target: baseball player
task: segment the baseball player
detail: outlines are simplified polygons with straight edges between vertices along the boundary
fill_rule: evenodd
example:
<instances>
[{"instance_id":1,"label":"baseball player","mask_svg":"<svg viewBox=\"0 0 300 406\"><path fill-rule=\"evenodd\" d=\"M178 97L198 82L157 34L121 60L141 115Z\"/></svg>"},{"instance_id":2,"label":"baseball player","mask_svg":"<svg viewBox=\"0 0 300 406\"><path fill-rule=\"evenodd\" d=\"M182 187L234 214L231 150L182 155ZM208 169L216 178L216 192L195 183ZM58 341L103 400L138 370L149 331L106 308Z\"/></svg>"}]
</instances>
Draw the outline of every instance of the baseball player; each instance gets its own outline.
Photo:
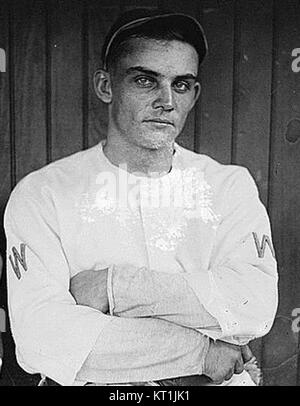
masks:
<instances>
[{"instance_id":1,"label":"baseball player","mask_svg":"<svg viewBox=\"0 0 300 406\"><path fill-rule=\"evenodd\" d=\"M247 169L233 165L222 165L209 157L186 150L175 142L200 93L201 87L198 81L198 69L207 52L206 38L198 21L187 15L152 10L136 9L121 16L108 34L103 49L103 68L96 72L94 80L97 96L108 105L109 121L106 140L91 148L53 163L25 177L12 192L5 214L7 246L9 313L18 362L28 373L38 373L62 385L163 384L177 378L206 376L210 383L226 385L254 385L243 365L251 357L244 351L249 340L265 335L271 329L277 306L277 281L276 262L267 212L259 198L257 188Z\"/></svg>"}]
</instances>

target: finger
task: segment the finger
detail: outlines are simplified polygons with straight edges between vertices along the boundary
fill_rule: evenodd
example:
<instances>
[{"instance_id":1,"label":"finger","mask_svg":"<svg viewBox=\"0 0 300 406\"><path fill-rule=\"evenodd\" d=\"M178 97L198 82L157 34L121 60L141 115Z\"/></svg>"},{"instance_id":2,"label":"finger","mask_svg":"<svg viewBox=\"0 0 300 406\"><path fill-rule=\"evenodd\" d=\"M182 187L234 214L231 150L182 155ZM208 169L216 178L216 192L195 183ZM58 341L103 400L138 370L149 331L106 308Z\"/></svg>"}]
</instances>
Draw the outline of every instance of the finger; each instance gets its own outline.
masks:
<instances>
[{"instance_id":1,"label":"finger","mask_svg":"<svg viewBox=\"0 0 300 406\"><path fill-rule=\"evenodd\" d=\"M224 381L224 379L216 379L218 380L213 380L213 384L216 385L221 385Z\"/></svg>"},{"instance_id":2,"label":"finger","mask_svg":"<svg viewBox=\"0 0 300 406\"><path fill-rule=\"evenodd\" d=\"M229 371L225 377L225 381L229 381L232 377L234 373L234 370L233 369Z\"/></svg>"},{"instance_id":3,"label":"finger","mask_svg":"<svg viewBox=\"0 0 300 406\"><path fill-rule=\"evenodd\" d=\"M235 365L234 372L236 374L241 374L244 370L244 364L242 358L241 358L237 360Z\"/></svg>"},{"instance_id":4,"label":"finger","mask_svg":"<svg viewBox=\"0 0 300 406\"><path fill-rule=\"evenodd\" d=\"M241 347L241 350L244 363L245 363L252 359L253 358L253 354L249 346L247 345L245 345Z\"/></svg>"},{"instance_id":5,"label":"finger","mask_svg":"<svg viewBox=\"0 0 300 406\"><path fill-rule=\"evenodd\" d=\"M213 374L209 377L210 379L213 384L214 385L218 385L223 383L224 381L224 375L219 373L214 373L216 374Z\"/></svg>"}]
</instances>

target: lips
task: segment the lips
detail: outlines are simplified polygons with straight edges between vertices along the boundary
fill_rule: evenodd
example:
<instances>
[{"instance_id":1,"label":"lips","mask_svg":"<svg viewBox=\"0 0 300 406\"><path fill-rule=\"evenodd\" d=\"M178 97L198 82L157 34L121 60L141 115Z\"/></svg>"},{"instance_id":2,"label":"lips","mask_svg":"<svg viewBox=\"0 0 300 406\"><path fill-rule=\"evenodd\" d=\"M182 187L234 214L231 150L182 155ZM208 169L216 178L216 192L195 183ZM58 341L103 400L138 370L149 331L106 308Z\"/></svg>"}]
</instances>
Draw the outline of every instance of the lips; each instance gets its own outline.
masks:
<instances>
[{"instance_id":1,"label":"lips","mask_svg":"<svg viewBox=\"0 0 300 406\"><path fill-rule=\"evenodd\" d=\"M168 120L156 118L152 118L154 119L150 119L144 120L144 122L148 122L153 123L162 124L174 126L174 123Z\"/></svg>"}]
</instances>

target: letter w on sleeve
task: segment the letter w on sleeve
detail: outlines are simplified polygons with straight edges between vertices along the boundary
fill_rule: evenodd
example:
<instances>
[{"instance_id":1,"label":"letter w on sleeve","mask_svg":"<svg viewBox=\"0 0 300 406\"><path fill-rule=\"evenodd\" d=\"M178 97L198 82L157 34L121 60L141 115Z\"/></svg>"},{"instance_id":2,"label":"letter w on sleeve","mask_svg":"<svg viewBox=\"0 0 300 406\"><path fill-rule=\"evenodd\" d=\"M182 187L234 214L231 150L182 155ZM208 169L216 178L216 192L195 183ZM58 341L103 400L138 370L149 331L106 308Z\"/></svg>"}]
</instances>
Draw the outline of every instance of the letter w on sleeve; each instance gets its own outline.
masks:
<instances>
[{"instance_id":1,"label":"letter w on sleeve","mask_svg":"<svg viewBox=\"0 0 300 406\"><path fill-rule=\"evenodd\" d=\"M76 305L75 301L69 292L70 270L59 235L59 229L50 188L40 175L34 174L28 176L17 185L10 198L5 215L5 228L7 239L7 267L9 315L14 339L16 344L17 361L29 373L41 373L62 384L68 385L73 383L77 373L93 347L103 327L108 321L106 316L95 309Z\"/></svg>"},{"instance_id":2,"label":"letter w on sleeve","mask_svg":"<svg viewBox=\"0 0 300 406\"><path fill-rule=\"evenodd\" d=\"M19 252L13 245L12 250L12 255L9 255L9 259L12 267L18 279L21 279L21 272L19 267L19 263L21 265L25 272L26 270L27 272L27 267L25 253L25 248L26 248L25 244L21 243Z\"/></svg>"},{"instance_id":3,"label":"letter w on sleeve","mask_svg":"<svg viewBox=\"0 0 300 406\"><path fill-rule=\"evenodd\" d=\"M192 274L183 274L203 305L218 321L221 327L222 333L202 330L212 337L243 344L254 338L265 335L270 330L274 320L278 302L277 285L278 281L276 260L272 243L270 224L266 210L259 198L258 191L253 179L245 168L238 168L227 180L227 186L224 196L222 219L217 229L214 247L211 257L209 270Z\"/></svg>"}]
</instances>

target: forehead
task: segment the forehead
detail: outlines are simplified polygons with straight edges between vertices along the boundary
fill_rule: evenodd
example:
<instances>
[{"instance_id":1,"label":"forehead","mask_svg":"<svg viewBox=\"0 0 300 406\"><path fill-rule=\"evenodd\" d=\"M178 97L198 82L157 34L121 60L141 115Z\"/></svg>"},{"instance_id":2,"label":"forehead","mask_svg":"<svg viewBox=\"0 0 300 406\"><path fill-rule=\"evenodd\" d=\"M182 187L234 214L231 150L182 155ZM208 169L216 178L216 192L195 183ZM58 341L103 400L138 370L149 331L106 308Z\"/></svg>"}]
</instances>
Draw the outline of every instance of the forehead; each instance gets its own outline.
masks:
<instances>
[{"instance_id":1,"label":"forehead","mask_svg":"<svg viewBox=\"0 0 300 406\"><path fill-rule=\"evenodd\" d=\"M140 66L164 76L183 76L189 74L197 76L198 70L198 55L194 47L187 43L176 40L161 40L137 38L131 38L126 45L126 52L124 52L119 65L121 70L125 71L135 66Z\"/></svg>"}]
</instances>

